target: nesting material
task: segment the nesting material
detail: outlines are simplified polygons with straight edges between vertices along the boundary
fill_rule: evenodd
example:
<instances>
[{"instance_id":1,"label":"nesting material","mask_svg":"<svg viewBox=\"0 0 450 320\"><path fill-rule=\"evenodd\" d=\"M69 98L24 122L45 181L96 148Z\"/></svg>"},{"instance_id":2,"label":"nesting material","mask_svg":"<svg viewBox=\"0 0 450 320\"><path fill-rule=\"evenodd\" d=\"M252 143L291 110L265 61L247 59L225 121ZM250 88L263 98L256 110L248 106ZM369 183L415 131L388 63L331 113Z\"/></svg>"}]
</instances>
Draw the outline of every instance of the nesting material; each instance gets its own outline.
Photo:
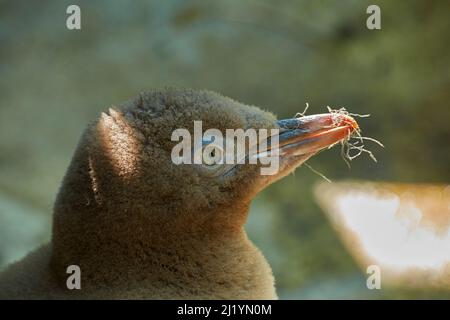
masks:
<instances>
[{"instance_id":1,"label":"nesting material","mask_svg":"<svg viewBox=\"0 0 450 320\"><path fill-rule=\"evenodd\" d=\"M374 162L378 162L373 152L366 148L366 142L369 141L374 143L384 148L384 145L376 139L364 136L361 133L362 131L354 117L363 118L370 117L370 114L360 114L348 112L345 108L333 109L331 107L327 106L328 113L332 114L332 128L341 126L343 122L351 127L351 132L346 139L340 140L341 148L341 154L342 158L349 168L351 169L350 162L363 154L367 154ZM322 173L314 169L308 164L304 163L305 166L328 182L332 181ZM296 114L295 117L297 118L306 116L306 113L309 107L307 102L304 111ZM328 149L332 148L335 145L330 145Z\"/></svg>"},{"instance_id":2,"label":"nesting material","mask_svg":"<svg viewBox=\"0 0 450 320\"><path fill-rule=\"evenodd\" d=\"M379 141L373 138L362 136L360 127L358 125L353 127L354 129L348 138L341 141L341 154L343 159L346 163L350 169L350 161L357 158L364 153L368 155L375 163L377 160L373 153L365 147L365 141L370 141L375 143L384 148L384 145ZM334 125L337 126L341 121L340 115L344 115L349 116L353 118L356 117L365 118L370 117L370 114L362 114L350 113L344 108L337 109L333 109L327 106L328 112L337 116L333 117L335 118Z\"/></svg>"}]
</instances>

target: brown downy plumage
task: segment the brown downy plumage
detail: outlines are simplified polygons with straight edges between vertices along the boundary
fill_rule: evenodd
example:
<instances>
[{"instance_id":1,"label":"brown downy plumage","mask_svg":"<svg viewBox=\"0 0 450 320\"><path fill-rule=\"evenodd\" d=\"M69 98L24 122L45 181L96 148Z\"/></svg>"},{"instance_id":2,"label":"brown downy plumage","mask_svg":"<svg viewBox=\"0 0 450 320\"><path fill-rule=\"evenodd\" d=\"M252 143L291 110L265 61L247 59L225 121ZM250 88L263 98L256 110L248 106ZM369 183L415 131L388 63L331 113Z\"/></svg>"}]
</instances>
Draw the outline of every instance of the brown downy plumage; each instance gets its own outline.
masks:
<instances>
[{"instance_id":1,"label":"brown downy plumage","mask_svg":"<svg viewBox=\"0 0 450 320\"><path fill-rule=\"evenodd\" d=\"M8 267L0 276L0 298L70 298L221 299L272 299L277 297L270 267L258 249L249 241L243 228L251 200L262 188L293 170L318 150L291 155L280 162L280 172L273 176L261 176L259 165L237 165L230 175L218 175L200 165L175 165L171 160L171 151L176 142L170 140L174 129L186 128L192 133L194 120L203 120L203 129L216 128L224 132L228 128L278 128L279 124L271 114L208 91L166 89L142 94L137 98L111 109L88 127L81 139L64 179L54 206L53 236L51 242L31 253L22 260ZM69 290L66 286L67 275L66 270L69 265L78 265L81 269L81 290Z\"/></svg>"}]
</instances>

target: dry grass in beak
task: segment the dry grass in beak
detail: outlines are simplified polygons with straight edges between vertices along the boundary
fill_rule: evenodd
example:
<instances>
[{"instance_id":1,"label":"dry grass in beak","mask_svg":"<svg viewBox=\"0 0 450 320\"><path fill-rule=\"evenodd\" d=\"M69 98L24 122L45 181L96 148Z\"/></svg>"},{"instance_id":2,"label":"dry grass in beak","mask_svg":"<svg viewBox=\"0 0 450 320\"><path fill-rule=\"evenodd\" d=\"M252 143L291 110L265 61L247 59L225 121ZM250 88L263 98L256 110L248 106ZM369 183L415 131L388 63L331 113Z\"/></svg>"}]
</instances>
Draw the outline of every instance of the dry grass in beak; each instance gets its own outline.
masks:
<instances>
[{"instance_id":1,"label":"dry grass in beak","mask_svg":"<svg viewBox=\"0 0 450 320\"><path fill-rule=\"evenodd\" d=\"M368 154L371 159L375 162L377 162L377 160L373 153L369 150L365 148L364 141L370 141L374 142L380 146L384 148L384 145L379 141L373 138L361 136L361 130L359 126L354 127L354 131L350 134L348 138L341 141L341 154L343 159L346 163L350 169L350 161L358 157L364 153ZM328 105L327 108L329 113L339 115L345 115L347 116L365 118L370 117L370 114L360 114L352 113L348 112L345 108L335 109L331 109ZM336 118L336 123L340 122L338 115ZM356 151L356 152L352 154L352 151Z\"/></svg>"},{"instance_id":2,"label":"dry grass in beak","mask_svg":"<svg viewBox=\"0 0 450 320\"><path fill-rule=\"evenodd\" d=\"M342 125L342 114L354 121L348 124L352 127L352 131L347 138L341 141L341 156L349 168L351 169L350 162L365 153L375 162L378 161L372 152L366 148L365 141L370 141L375 143L384 148L384 145L379 141L370 137L361 136L361 130L354 117L365 118L370 117L370 114L357 114L348 112L345 108L333 109L328 106L327 107L328 112L333 115L332 120L333 122L332 127L337 127ZM325 181L332 182L327 177L306 163L304 163L310 170L322 177ZM310 105L307 102L303 112L296 114L295 117L304 117ZM331 145L330 144L329 149L335 145Z\"/></svg>"}]
</instances>

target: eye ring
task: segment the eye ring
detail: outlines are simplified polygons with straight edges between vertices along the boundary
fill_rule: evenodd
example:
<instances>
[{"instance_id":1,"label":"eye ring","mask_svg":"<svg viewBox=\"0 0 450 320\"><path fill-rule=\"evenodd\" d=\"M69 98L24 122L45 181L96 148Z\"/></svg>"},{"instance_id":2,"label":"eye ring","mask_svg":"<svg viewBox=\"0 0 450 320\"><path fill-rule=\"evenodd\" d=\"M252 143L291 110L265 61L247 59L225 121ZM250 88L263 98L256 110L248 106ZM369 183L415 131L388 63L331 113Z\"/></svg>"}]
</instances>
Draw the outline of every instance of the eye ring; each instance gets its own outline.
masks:
<instances>
[{"instance_id":1,"label":"eye ring","mask_svg":"<svg viewBox=\"0 0 450 320\"><path fill-rule=\"evenodd\" d=\"M219 146L215 144L211 143L212 144L205 145L202 149L202 163L206 166L210 167L214 167L223 164L223 156L224 152L222 148Z\"/></svg>"}]
</instances>

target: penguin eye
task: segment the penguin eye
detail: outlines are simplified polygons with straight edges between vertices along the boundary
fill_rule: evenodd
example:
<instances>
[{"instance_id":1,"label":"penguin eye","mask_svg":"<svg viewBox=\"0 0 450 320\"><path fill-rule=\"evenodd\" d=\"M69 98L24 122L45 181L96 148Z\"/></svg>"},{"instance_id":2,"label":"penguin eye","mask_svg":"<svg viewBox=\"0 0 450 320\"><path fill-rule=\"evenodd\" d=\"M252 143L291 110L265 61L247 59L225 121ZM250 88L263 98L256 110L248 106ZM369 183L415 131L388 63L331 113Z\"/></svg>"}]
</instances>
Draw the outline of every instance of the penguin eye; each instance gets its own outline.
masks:
<instances>
[{"instance_id":1,"label":"penguin eye","mask_svg":"<svg viewBox=\"0 0 450 320\"><path fill-rule=\"evenodd\" d=\"M224 154L223 149L219 146L212 143L203 147L202 152L202 161L205 166L212 167L222 164L224 163L223 154Z\"/></svg>"},{"instance_id":2,"label":"penguin eye","mask_svg":"<svg viewBox=\"0 0 450 320\"><path fill-rule=\"evenodd\" d=\"M193 156L197 159L201 159L201 165L196 167L204 174L208 176L215 177L220 176L228 172L235 167L235 165L226 163L227 156L234 156L226 154L226 149L224 149L225 143L221 141L203 140L203 146L197 150L193 150ZM234 152L234 148L230 149Z\"/></svg>"}]
</instances>

